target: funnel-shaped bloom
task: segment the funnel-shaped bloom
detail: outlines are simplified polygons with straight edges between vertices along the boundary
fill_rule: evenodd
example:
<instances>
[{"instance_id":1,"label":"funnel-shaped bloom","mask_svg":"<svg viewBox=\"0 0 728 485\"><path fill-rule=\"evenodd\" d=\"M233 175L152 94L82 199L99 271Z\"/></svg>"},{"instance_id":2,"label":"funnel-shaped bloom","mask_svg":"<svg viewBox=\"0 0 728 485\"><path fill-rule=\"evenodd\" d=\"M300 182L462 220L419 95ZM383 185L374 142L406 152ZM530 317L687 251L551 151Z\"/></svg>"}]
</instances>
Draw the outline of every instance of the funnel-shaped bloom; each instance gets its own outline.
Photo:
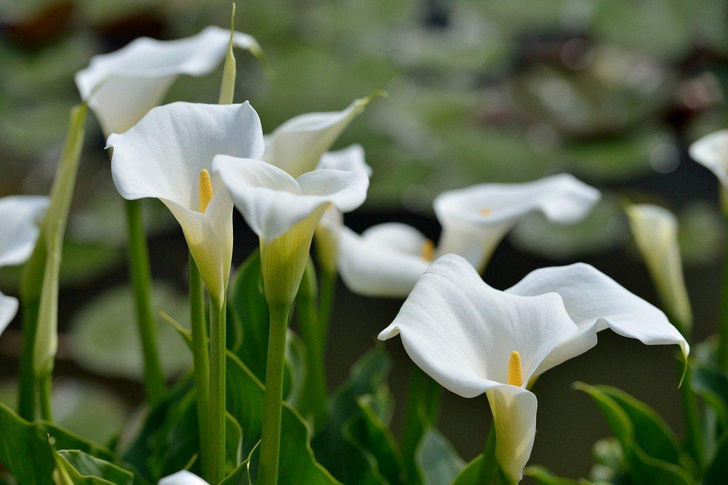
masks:
<instances>
[{"instance_id":1,"label":"funnel-shaped bloom","mask_svg":"<svg viewBox=\"0 0 728 485\"><path fill-rule=\"evenodd\" d=\"M76 74L75 80L82 98L94 112L105 134L122 133L134 125L151 109L161 104L169 89L179 75L201 76L214 70L224 60L230 39L230 30L212 26L204 29L197 35L187 38L169 41L161 41L149 38L138 38L118 51L93 57L88 67ZM255 55L260 55L261 50L254 37L235 31L233 38L234 45L251 51Z\"/></svg>"},{"instance_id":2,"label":"funnel-shaped bloom","mask_svg":"<svg viewBox=\"0 0 728 485\"><path fill-rule=\"evenodd\" d=\"M357 208L365 201L369 180L363 173L326 169L316 170L294 178L284 171L268 163L258 160L245 160L223 155L215 157L213 164L213 173L219 176L231 194L236 206L254 232L260 237L266 293L269 303L289 303L293 301L303 272L314 231L324 212L332 205L342 212L348 212Z\"/></svg>"},{"instance_id":3,"label":"funnel-shaped bloom","mask_svg":"<svg viewBox=\"0 0 728 485\"><path fill-rule=\"evenodd\" d=\"M653 205L643 204L629 206L626 210L634 239L637 246L643 257L663 303L669 314L674 317L686 332L692 325L692 312L683 274L682 261L677 237L678 225L676 217L669 210Z\"/></svg>"},{"instance_id":4,"label":"funnel-shaped bloom","mask_svg":"<svg viewBox=\"0 0 728 485\"><path fill-rule=\"evenodd\" d=\"M168 476L159 480L158 485L209 485L207 482L193 473L183 470Z\"/></svg>"},{"instance_id":5,"label":"funnel-shaped bloom","mask_svg":"<svg viewBox=\"0 0 728 485\"><path fill-rule=\"evenodd\" d=\"M258 116L254 109L247 103L234 105L211 105L187 103L175 103L152 109L139 123L125 133L108 137L108 147L113 147L112 174L117 189L125 199L158 198L168 207L182 227L187 243L209 292L216 297L222 296L229 277L232 249L232 213L233 203L221 180L213 174L210 178L212 159L219 154L245 158L262 156L264 148L262 130Z\"/></svg>"},{"instance_id":6,"label":"funnel-shaped bloom","mask_svg":"<svg viewBox=\"0 0 728 485\"><path fill-rule=\"evenodd\" d=\"M707 135L693 143L689 149L690 157L713 172L716 177L718 178L724 189L728 189L728 129L724 129Z\"/></svg>"},{"instance_id":7,"label":"funnel-shaped bloom","mask_svg":"<svg viewBox=\"0 0 728 485\"><path fill-rule=\"evenodd\" d=\"M552 223L569 224L577 222L587 215L600 198L599 190L585 184L568 174L562 174L523 184L483 184L463 189L445 192L435 199L434 208L443 230L438 249L438 255L452 253L461 255L476 268L483 269L495 248L502 239L519 221L532 212L541 211Z\"/></svg>"},{"instance_id":8,"label":"funnel-shaped bloom","mask_svg":"<svg viewBox=\"0 0 728 485\"><path fill-rule=\"evenodd\" d=\"M489 287L466 260L456 255L447 255L437 260L421 277L392 324L380 333L379 338L383 340L399 335L411 359L445 388L466 398L487 393L493 414L496 431L496 459L510 480L519 481L533 445L536 417L536 397L525 389L529 379L545 370L585 351L596 343L596 332L604 328L611 328L621 334L652 344L679 343L687 354L687 343L659 310L635 296L592 267L580 264L559 268L547 268L533 272L517 285L504 293Z\"/></svg>"},{"instance_id":9,"label":"funnel-shaped bloom","mask_svg":"<svg viewBox=\"0 0 728 485\"><path fill-rule=\"evenodd\" d=\"M553 222L564 224L576 222L586 216L599 199L599 191L565 174L521 184L484 184L443 193L435 199L435 212L444 230L437 247L417 230L403 224L386 224L372 227L360 236L345 228L341 230L338 264L342 279L352 291L366 296L389 297L404 297L412 290L418 278L436 256L451 253L461 255L480 271L497 245L509 230L531 211L542 211Z\"/></svg>"},{"instance_id":10,"label":"funnel-shaped bloom","mask_svg":"<svg viewBox=\"0 0 728 485\"><path fill-rule=\"evenodd\" d=\"M274 130L270 135L266 136L266 147L264 160L284 170L294 177L312 171L321 163L327 163L326 157L322 160L323 156L353 119L364 110L367 105L381 93L375 93L368 97L355 100L345 110L334 112L328 112L310 113L297 116L287 121Z\"/></svg>"},{"instance_id":11,"label":"funnel-shaped bloom","mask_svg":"<svg viewBox=\"0 0 728 485\"><path fill-rule=\"evenodd\" d=\"M0 199L0 228L0 267L18 265L23 263L31 256L40 232L39 223L49 204L49 198L40 196L9 196ZM0 335L16 314L19 305L17 299L4 295L0 291Z\"/></svg>"}]
</instances>

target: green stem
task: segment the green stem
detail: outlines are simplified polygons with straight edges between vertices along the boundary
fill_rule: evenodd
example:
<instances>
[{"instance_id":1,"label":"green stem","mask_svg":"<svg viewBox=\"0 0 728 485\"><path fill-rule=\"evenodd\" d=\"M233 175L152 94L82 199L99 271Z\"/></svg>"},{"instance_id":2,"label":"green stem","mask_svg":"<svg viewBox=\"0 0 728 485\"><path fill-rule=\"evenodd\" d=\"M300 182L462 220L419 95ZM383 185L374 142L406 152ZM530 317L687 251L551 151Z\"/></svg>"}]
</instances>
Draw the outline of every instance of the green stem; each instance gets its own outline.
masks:
<instances>
[{"instance_id":1,"label":"green stem","mask_svg":"<svg viewBox=\"0 0 728 485\"><path fill-rule=\"evenodd\" d=\"M290 305L286 304L269 305L270 315L270 324L265 387L263 426L258 478L260 485L277 485L280 447L282 402L284 367L287 328Z\"/></svg>"},{"instance_id":2,"label":"green stem","mask_svg":"<svg viewBox=\"0 0 728 485\"><path fill-rule=\"evenodd\" d=\"M150 264L145 232L143 225L141 201L137 200L125 200L125 205L128 229L128 250L129 268L134 296L137 316L137 325L143 353L144 371L144 383L147 402L152 405L160 401L166 394L167 390L158 350L157 328L151 298L152 289Z\"/></svg>"},{"instance_id":3,"label":"green stem","mask_svg":"<svg viewBox=\"0 0 728 485\"><path fill-rule=\"evenodd\" d=\"M189 292L190 298L192 347L197 407L198 426L200 445L200 458L203 474L207 478L212 473L208 456L208 429L207 425L210 369L207 323L205 312L204 289L199 270L191 254L189 260Z\"/></svg>"},{"instance_id":4,"label":"green stem","mask_svg":"<svg viewBox=\"0 0 728 485\"><path fill-rule=\"evenodd\" d=\"M36 417L37 397L37 381L33 366L35 344L40 304L41 292L45 266L45 260L47 252L45 244L45 233L43 228L30 258L24 266L20 290L20 297L22 305L22 345L20 359L18 405L18 414L27 421L34 421Z\"/></svg>"},{"instance_id":5,"label":"green stem","mask_svg":"<svg viewBox=\"0 0 728 485\"><path fill-rule=\"evenodd\" d=\"M688 452L693 458L700 469L704 463L705 455L704 457L702 430L697 399L692 387L692 372L689 368L686 373L680 389L681 391L683 418L685 425L686 438L685 439L685 447Z\"/></svg>"},{"instance_id":6,"label":"green stem","mask_svg":"<svg viewBox=\"0 0 728 485\"><path fill-rule=\"evenodd\" d=\"M324 350L317 309L317 285L315 269L311 259L309 259L302 280L296 300L296 309L301 335L306 347L306 378L303 391L304 395L301 404L301 413L306 417L311 417L314 430L319 430L326 421L328 416L326 377L324 363Z\"/></svg>"},{"instance_id":7,"label":"green stem","mask_svg":"<svg viewBox=\"0 0 728 485\"><path fill-rule=\"evenodd\" d=\"M488 433L482 459L479 483L481 485L492 485L494 481L499 474L499 468L495 463L495 452L496 440L495 427L492 422Z\"/></svg>"},{"instance_id":8,"label":"green stem","mask_svg":"<svg viewBox=\"0 0 728 485\"><path fill-rule=\"evenodd\" d=\"M46 421L51 422L53 421L52 406L51 399L52 377L50 373L49 373L39 378L39 399L41 418Z\"/></svg>"},{"instance_id":9,"label":"green stem","mask_svg":"<svg viewBox=\"0 0 728 485\"><path fill-rule=\"evenodd\" d=\"M415 460L415 453L424 432L428 427L436 425L439 415L442 392L442 387L415 364L411 364L411 368L406 406L402 448L405 465L409 477L418 477Z\"/></svg>"},{"instance_id":10,"label":"green stem","mask_svg":"<svg viewBox=\"0 0 728 485\"><path fill-rule=\"evenodd\" d=\"M337 279L337 273L334 271L327 271L323 269L320 274L319 293L319 302L318 311L321 346L325 349L327 340L327 336L330 323L331 313L334 298Z\"/></svg>"},{"instance_id":11,"label":"green stem","mask_svg":"<svg viewBox=\"0 0 728 485\"><path fill-rule=\"evenodd\" d=\"M218 484L224 479L225 455L226 372L226 311L224 299L211 296L210 295L210 378L208 412L208 420L207 424L209 430L207 448L209 450L210 476L208 480L211 484Z\"/></svg>"},{"instance_id":12,"label":"green stem","mask_svg":"<svg viewBox=\"0 0 728 485\"><path fill-rule=\"evenodd\" d=\"M720 319L718 332L719 338L719 342L717 359L720 367L724 372L728 372L728 246L727 244L725 258L723 264L723 281L720 312ZM728 221L728 214L726 220Z\"/></svg>"}]
</instances>

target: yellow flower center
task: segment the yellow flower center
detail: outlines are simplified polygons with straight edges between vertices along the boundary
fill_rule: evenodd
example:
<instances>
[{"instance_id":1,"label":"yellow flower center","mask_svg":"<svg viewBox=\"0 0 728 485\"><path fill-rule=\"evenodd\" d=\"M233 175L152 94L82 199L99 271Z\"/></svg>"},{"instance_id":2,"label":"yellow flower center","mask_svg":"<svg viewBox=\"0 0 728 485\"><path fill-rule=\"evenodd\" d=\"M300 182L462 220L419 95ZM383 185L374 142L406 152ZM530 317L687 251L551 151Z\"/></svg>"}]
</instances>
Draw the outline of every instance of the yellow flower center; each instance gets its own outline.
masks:
<instances>
[{"instance_id":1,"label":"yellow flower center","mask_svg":"<svg viewBox=\"0 0 728 485\"><path fill-rule=\"evenodd\" d=\"M481 216L490 216L492 213L492 209L489 207L483 207L485 208L481 208L479 212Z\"/></svg>"},{"instance_id":2,"label":"yellow flower center","mask_svg":"<svg viewBox=\"0 0 728 485\"><path fill-rule=\"evenodd\" d=\"M430 239L426 239L422 244L421 253L421 257L429 261L433 261L435 254L435 245Z\"/></svg>"},{"instance_id":3,"label":"yellow flower center","mask_svg":"<svg viewBox=\"0 0 728 485\"><path fill-rule=\"evenodd\" d=\"M199 206L200 212L204 214L209 203L213 197L213 190L210 176L209 172L204 168L200 173L199 178Z\"/></svg>"},{"instance_id":4,"label":"yellow flower center","mask_svg":"<svg viewBox=\"0 0 728 485\"><path fill-rule=\"evenodd\" d=\"M523 374L520 353L514 350L510 355L508 367L507 384L515 386L519 386L519 387L523 385Z\"/></svg>"}]
</instances>

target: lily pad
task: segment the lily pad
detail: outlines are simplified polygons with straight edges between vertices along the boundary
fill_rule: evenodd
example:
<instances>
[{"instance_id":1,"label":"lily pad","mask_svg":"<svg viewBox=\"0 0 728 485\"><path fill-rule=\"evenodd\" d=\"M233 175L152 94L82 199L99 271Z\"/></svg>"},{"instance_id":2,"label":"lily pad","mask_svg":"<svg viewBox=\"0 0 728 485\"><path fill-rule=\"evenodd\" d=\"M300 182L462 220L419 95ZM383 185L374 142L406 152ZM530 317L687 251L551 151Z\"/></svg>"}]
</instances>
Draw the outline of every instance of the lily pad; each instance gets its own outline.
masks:
<instances>
[{"instance_id":1,"label":"lily pad","mask_svg":"<svg viewBox=\"0 0 728 485\"><path fill-rule=\"evenodd\" d=\"M95 299L82 309L72 321L69 338L71 342L69 348L75 360L81 365L102 375L115 376L136 380L143 379L143 366L142 353L136 326L136 315L130 287L120 287L106 292ZM172 377L187 368L192 363L189 351L172 326L158 316L157 321L159 351L163 368L167 376ZM189 307L187 299L172 288L163 284L157 284L153 289L154 308L159 312L166 312L185 327L189 329Z\"/></svg>"}]
</instances>

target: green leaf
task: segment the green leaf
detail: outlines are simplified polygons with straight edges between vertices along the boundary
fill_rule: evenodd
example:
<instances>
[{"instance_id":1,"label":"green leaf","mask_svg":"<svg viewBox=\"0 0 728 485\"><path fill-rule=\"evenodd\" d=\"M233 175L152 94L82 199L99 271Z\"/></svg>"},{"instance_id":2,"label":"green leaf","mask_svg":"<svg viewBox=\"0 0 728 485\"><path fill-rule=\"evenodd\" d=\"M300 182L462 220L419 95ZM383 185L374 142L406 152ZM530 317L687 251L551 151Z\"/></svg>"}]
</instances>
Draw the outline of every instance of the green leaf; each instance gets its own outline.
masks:
<instances>
[{"instance_id":1,"label":"green leaf","mask_svg":"<svg viewBox=\"0 0 728 485\"><path fill-rule=\"evenodd\" d=\"M279 475L279 483L295 485L330 485L339 483L316 460L310 445L309 432L304 420L288 403L284 403L282 414L282 424ZM249 455L260 439L262 430L262 425L264 390L263 386L250 369L238 358L228 351L227 370L227 410L240 424L243 430L242 452Z\"/></svg>"},{"instance_id":2,"label":"green leaf","mask_svg":"<svg viewBox=\"0 0 728 485\"><path fill-rule=\"evenodd\" d=\"M482 471L482 467L484 455L480 454L466 465L460 472L452 483L452 485L475 485L479 484Z\"/></svg>"},{"instance_id":3,"label":"green leaf","mask_svg":"<svg viewBox=\"0 0 728 485\"><path fill-rule=\"evenodd\" d=\"M688 485L694 482L686 470L680 466L648 455L642 448L646 436L645 430L640 430L639 434L642 439L643 443L637 442L635 427L632 420L633 416L641 426L648 421L644 410L622 399L614 398L604 390L605 386L598 387L576 382L574 387L590 395L595 401L604 415L611 429L624 449L630 478L635 485L649 485L657 483L668 485ZM649 449L653 452L657 450L665 453L666 438L658 434L653 437L661 444L657 445L649 445ZM653 423L647 427L654 432L657 428Z\"/></svg>"},{"instance_id":4,"label":"green leaf","mask_svg":"<svg viewBox=\"0 0 728 485\"><path fill-rule=\"evenodd\" d=\"M131 485L134 481L134 477L131 472L109 462L92 456L77 450L62 450L55 452L57 466L63 470L71 480L73 485Z\"/></svg>"},{"instance_id":5,"label":"green leaf","mask_svg":"<svg viewBox=\"0 0 728 485\"><path fill-rule=\"evenodd\" d=\"M360 413L358 398L365 395L370 395L374 398L368 404L383 422L390 405L390 395L385 381L391 365L389 357L381 346L377 347L362 357L353 367L349 377L333 395L330 402L330 419L327 425L312 441L312 446L320 462L339 480L348 485L377 484L387 483L377 469L373 467L368 454L353 445L342 432L346 423Z\"/></svg>"},{"instance_id":6,"label":"green leaf","mask_svg":"<svg viewBox=\"0 0 728 485\"><path fill-rule=\"evenodd\" d=\"M391 432L378 416L373 407L373 396L367 395L356 399L361 412L349 420L345 425L343 433L348 442L366 456L372 467L375 474L387 481L391 485L404 484L406 475L402 455L394 437Z\"/></svg>"},{"instance_id":7,"label":"green leaf","mask_svg":"<svg viewBox=\"0 0 728 485\"><path fill-rule=\"evenodd\" d=\"M89 303L79 312L71 323L70 337L75 345L69 346L75 360L84 367L103 375L117 376L137 380L143 379L143 357L137 329L130 321L129 316L134 314L134 302L130 288L126 286L104 292ZM176 336L176 331L159 316L157 320L159 339L159 352L166 375L173 376L191 365L191 357L184 343ZM153 289L154 306L158 311L169 313L186 328L189 328L189 306L187 298L170 286L158 283Z\"/></svg>"},{"instance_id":8,"label":"green leaf","mask_svg":"<svg viewBox=\"0 0 728 485\"><path fill-rule=\"evenodd\" d=\"M711 463L708 466L705 473L703 481L703 485L723 485L728 483L728 435L725 435L719 445Z\"/></svg>"},{"instance_id":9,"label":"green leaf","mask_svg":"<svg viewBox=\"0 0 728 485\"><path fill-rule=\"evenodd\" d=\"M710 364L706 363L693 366L693 388L716 412L721 421L724 425L728 423L728 377L717 368Z\"/></svg>"},{"instance_id":10,"label":"green leaf","mask_svg":"<svg viewBox=\"0 0 728 485\"><path fill-rule=\"evenodd\" d=\"M447 439L434 428L430 427L423 434L415 454L416 465L421 476L423 485L447 485L451 483L465 467L466 463L459 456Z\"/></svg>"},{"instance_id":11,"label":"green leaf","mask_svg":"<svg viewBox=\"0 0 728 485\"><path fill-rule=\"evenodd\" d=\"M541 466L529 466L524 470L524 474L532 479L536 483L539 485L579 485L579 482L566 478L559 477L550 472L549 470Z\"/></svg>"},{"instance_id":12,"label":"green leaf","mask_svg":"<svg viewBox=\"0 0 728 485\"><path fill-rule=\"evenodd\" d=\"M79 437L56 425L41 421L30 423L20 418L7 406L0 404L0 462L7 471L20 483L24 485L46 485L53 482L52 474L55 467L55 462L53 452L48 440L49 435L53 440L58 448L65 449L76 449L105 460L113 460L111 452L98 445Z\"/></svg>"}]
</instances>

